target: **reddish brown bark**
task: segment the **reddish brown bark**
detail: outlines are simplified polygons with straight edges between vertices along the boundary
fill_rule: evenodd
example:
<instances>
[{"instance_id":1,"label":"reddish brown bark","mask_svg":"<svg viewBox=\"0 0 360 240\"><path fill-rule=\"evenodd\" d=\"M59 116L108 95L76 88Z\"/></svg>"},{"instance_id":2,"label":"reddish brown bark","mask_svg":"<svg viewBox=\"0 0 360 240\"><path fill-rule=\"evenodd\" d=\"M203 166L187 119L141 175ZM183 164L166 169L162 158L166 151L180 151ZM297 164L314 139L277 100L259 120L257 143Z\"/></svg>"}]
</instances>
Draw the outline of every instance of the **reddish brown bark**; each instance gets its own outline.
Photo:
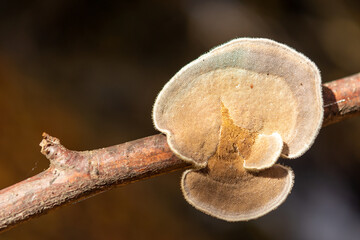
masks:
<instances>
[{"instance_id":1,"label":"reddish brown bark","mask_svg":"<svg viewBox=\"0 0 360 240\"><path fill-rule=\"evenodd\" d=\"M324 119L323 126L326 126L360 114L360 73L354 75L334 81L323 84L324 108Z\"/></svg>"},{"instance_id":2,"label":"reddish brown bark","mask_svg":"<svg viewBox=\"0 0 360 240\"><path fill-rule=\"evenodd\" d=\"M177 158L171 151L166 141L166 137L161 134L106 148L90 151L81 152L68 150L60 144L59 140L44 133L44 138L40 145L42 148L41 152L50 160L50 167L41 173L0 191L0 231L4 231L31 218L45 213L50 210L96 194L116 186L122 185L179 169L184 169L190 165ZM324 97L324 126L337 122L360 113L360 74L328 83L323 85Z\"/></svg>"},{"instance_id":3,"label":"reddish brown bark","mask_svg":"<svg viewBox=\"0 0 360 240\"><path fill-rule=\"evenodd\" d=\"M30 217L42 214L49 210L62 205L70 203L106 190L115 186L127 184L132 182L172 171L178 169L185 168L187 164L175 157L169 148L166 141L166 137L162 135L156 135L114 146L96 150L79 152L68 150L60 144L59 140L44 133L44 138L40 145L42 148L41 152L50 160L50 167L39 174L0 191L0 231L4 230L30 218Z\"/></svg>"}]
</instances>

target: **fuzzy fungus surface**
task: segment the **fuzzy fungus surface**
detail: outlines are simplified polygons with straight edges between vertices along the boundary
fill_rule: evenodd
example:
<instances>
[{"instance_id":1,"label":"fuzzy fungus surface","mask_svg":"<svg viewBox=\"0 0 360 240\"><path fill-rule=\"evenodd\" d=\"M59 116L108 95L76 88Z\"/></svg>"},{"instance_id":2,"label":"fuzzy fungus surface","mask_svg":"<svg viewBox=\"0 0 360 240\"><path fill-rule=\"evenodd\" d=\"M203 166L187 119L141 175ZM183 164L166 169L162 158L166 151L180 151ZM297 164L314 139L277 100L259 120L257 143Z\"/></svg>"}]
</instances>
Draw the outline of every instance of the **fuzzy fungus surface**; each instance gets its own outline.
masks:
<instances>
[{"instance_id":1,"label":"fuzzy fungus surface","mask_svg":"<svg viewBox=\"0 0 360 240\"><path fill-rule=\"evenodd\" d=\"M299 157L311 146L321 126L323 114L320 74L315 64L303 55L284 45L267 39L239 38L214 49L181 69L164 87L156 99L153 112L153 119L156 128L167 135L169 145L176 155L194 165L194 169L186 171L182 178L182 189L186 200L196 208L210 215L229 221L249 220L263 215L277 207L288 195L293 184L293 173L289 168L275 164L279 157L292 158Z\"/></svg>"}]
</instances>

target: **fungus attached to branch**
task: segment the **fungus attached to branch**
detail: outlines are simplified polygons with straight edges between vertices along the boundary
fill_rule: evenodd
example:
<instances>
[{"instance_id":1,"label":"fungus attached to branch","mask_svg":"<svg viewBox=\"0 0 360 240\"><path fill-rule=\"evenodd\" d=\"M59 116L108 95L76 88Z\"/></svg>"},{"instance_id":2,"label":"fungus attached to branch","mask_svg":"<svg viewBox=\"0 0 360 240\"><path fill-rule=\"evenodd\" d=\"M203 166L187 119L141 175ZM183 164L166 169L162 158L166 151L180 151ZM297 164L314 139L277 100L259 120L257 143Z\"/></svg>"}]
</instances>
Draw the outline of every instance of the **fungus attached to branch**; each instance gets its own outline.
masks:
<instances>
[{"instance_id":1,"label":"fungus attached to branch","mask_svg":"<svg viewBox=\"0 0 360 240\"><path fill-rule=\"evenodd\" d=\"M154 105L153 116L155 127L167 135L169 145L173 152L182 159L193 164L194 169L186 171L182 178L182 189L186 200L196 208L210 215L229 221L236 221L253 219L263 215L272 210L282 203L289 193L293 184L293 174L291 170L275 163L280 156L287 158L296 158L303 154L312 144L322 124L323 112L320 74L315 64L303 55L288 47L271 40L243 38L234 40L216 48L184 67L168 82L160 93Z\"/></svg>"}]
</instances>

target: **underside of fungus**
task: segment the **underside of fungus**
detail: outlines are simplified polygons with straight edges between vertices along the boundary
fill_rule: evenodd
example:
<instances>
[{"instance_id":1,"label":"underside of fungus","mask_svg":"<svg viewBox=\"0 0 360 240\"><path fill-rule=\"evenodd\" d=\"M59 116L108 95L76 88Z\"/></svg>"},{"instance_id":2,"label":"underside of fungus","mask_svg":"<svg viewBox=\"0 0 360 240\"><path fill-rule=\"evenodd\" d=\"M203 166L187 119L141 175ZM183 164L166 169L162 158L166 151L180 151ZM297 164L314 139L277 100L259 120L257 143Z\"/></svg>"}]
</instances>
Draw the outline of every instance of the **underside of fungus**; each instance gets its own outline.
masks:
<instances>
[{"instance_id":1,"label":"underside of fungus","mask_svg":"<svg viewBox=\"0 0 360 240\"><path fill-rule=\"evenodd\" d=\"M244 38L234 40L216 48L184 67L167 83L155 102L153 116L155 127L167 135L169 146L180 158L193 164L194 169L184 172L182 179L182 189L186 200L196 208L210 215L229 221L249 220L263 215L272 210L282 203L289 193L293 184L293 173L289 168L276 164L278 157L292 158L299 157L311 146L321 126L323 114L321 92L321 79L317 67L305 56L286 46L267 39L256 39Z\"/></svg>"}]
</instances>

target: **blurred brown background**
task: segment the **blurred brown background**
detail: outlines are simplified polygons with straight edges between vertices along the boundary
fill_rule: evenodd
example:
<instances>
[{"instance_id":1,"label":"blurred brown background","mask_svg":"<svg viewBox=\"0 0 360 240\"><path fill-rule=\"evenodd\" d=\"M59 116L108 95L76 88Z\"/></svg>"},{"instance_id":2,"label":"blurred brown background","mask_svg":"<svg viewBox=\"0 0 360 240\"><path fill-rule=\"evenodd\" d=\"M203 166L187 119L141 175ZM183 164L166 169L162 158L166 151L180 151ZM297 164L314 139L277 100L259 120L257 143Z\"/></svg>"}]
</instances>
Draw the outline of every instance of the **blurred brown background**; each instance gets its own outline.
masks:
<instances>
[{"instance_id":1,"label":"blurred brown background","mask_svg":"<svg viewBox=\"0 0 360 240\"><path fill-rule=\"evenodd\" d=\"M360 72L360 0L305 0L237 1L233 0L211 1L200 0L158 1L88 1L81 0L23 1L0 0L0 189L34 175L47 168L48 162L39 152L41 133L45 131L61 139L63 144L71 149L84 150L108 146L155 134L152 124L151 115L153 101L162 87L181 67L215 46L237 37L267 37L287 44L302 52L316 62L321 70L324 82ZM255 221L234 223L227 223L198 212L183 199L179 185L180 171L112 190L76 204L62 208L19 226L1 235L1 239L315 239L360 239L360 118L346 121L323 129L311 150L297 160L281 160L295 170L295 187L285 203L275 211Z\"/></svg>"}]
</instances>

